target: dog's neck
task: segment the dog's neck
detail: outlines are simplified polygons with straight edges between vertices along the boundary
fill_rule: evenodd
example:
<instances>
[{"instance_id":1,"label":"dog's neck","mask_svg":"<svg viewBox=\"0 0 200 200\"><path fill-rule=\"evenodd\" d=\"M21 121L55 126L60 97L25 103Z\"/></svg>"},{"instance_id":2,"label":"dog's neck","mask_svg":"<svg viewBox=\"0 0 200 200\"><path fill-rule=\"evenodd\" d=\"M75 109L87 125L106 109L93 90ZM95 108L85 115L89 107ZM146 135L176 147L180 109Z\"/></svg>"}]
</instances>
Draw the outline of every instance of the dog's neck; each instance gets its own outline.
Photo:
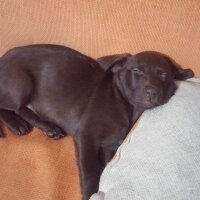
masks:
<instances>
[{"instance_id":1,"label":"dog's neck","mask_svg":"<svg viewBox=\"0 0 200 200\"><path fill-rule=\"evenodd\" d=\"M116 73L118 74L113 75L113 79L115 87L116 87L120 94L124 99L127 103L129 103L133 110L133 113L131 122L131 126L135 123L144 111L145 109L142 107L138 107L138 105L136 109L136 105L132 105L130 102L130 100L128 96L128 94L126 94L126 91L124 87L123 86L122 81L120 75L120 73Z\"/></svg>"}]
</instances>

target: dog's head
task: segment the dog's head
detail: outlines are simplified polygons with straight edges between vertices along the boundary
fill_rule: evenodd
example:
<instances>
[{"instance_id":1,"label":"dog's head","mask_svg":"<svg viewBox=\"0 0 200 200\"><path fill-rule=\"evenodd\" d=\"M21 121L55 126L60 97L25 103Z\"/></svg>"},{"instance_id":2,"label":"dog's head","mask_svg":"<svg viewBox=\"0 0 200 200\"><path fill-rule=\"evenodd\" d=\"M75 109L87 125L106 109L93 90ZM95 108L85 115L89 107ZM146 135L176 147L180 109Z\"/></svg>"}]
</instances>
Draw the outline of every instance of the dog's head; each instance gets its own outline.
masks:
<instances>
[{"instance_id":1,"label":"dog's head","mask_svg":"<svg viewBox=\"0 0 200 200\"><path fill-rule=\"evenodd\" d=\"M105 71L112 72L117 85L123 95L131 105L138 106L144 109L150 108L166 103L174 93L176 89L176 86L174 80L185 80L194 76L193 70L187 69L183 69L176 63L172 59L165 55L158 52L146 51L135 55L127 54L123 54L117 55L107 56L97 59L97 60Z\"/></svg>"}]
</instances>

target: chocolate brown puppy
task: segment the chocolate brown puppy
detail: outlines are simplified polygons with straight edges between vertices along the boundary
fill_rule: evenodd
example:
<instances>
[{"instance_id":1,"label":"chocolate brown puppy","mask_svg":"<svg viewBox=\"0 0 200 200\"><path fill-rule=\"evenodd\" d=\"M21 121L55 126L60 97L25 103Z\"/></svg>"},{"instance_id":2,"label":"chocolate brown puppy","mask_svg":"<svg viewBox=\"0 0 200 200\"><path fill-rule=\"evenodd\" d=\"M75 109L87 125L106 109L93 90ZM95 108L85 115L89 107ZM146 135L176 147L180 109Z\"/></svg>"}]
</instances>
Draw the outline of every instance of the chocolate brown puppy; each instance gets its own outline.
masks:
<instances>
[{"instance_id":1,"label":"chocolate brown puppy","mask_svg":"<svg viewBox=\"0 0 200 200\"><path fill-rule=\"evenodd\" d=\"M135 55L127 54L116 55L103 57L95 60L67 47L55 45L32 45L12 49L0 58L0 120L16 134L23 135L30 132L32 126L39 128L43 131L50 137L57 139L64 137L68 133L73 137L76 146L78 163L79 165L83 199L88 200L91 195L97 191L101 173L105 165L112 157L118 147L124 139L132 126L144 110L166 103L174 93L176 89L174 79L184 80L193 76L193 72L189 69L182 69L168 57L162 54L155 52L143 52ZM3 137L3 133L1 130L1 136Z\"/></svg>"}]
</instances>

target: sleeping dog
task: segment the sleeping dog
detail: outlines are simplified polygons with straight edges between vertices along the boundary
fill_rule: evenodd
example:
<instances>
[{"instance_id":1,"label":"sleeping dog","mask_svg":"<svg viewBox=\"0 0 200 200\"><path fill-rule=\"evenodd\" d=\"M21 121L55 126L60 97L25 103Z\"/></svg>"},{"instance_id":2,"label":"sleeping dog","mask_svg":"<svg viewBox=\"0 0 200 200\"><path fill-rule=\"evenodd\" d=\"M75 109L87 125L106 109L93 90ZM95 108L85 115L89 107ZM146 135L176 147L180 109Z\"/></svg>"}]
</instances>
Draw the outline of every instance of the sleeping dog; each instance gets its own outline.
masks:
<instances>
[{"instance_id":1,"label":"sleeping dog","mask_svg":"<svg viewBox=\"0 0 200 200\"><path fill-rule=\"evenodd\" d=\"M77 153L83 197L84 200L88 200L93 193L97 192L100 175L107 162L109 162L118 147L124 139L132 126L144 110L166 103L174 93L176 89L174 79L183 80L193 77L193 72L189 69L183 69L179 66L167 56L157 52L143 52L135 55L125 54L106 56L95 60L72 49L63 46L53 45L32 45L12 49L0 58L0 120L14 133L18 135L23 135L30 132L32 126L39 128L48 136L54 139L59 139L69 134L73 137L75 144ZM2 138L5 134L1 131L0 135Z\"/></svg>"}]
</instances>

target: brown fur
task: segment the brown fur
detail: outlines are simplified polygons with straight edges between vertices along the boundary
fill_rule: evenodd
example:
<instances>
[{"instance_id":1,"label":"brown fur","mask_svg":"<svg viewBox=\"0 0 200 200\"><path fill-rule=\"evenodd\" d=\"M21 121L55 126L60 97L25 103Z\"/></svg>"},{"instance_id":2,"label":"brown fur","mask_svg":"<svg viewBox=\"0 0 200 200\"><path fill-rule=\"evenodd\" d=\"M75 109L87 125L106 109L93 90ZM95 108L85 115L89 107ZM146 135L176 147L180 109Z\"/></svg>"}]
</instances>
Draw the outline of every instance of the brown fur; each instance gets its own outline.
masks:
<instances>
[{"instance_id":1,"label":"brown fur","mask_svg":"<svg viewBox=\"0 0 200 200\"><path fill-rule=\"evenodd\" d=\"M108 56L97 59L97 61L76 51L66 47L55 45L32 45L30 46L15 48L7 52L0 60L0 120L15 133L19 135L23 135L30 132L32 126L36 126L42 130L50 137L57 139L64 137L66 133L71 134L74 139L77 151L77 159L79 164L81 181L84 200L88 200L92 193L97 192L99 180L102 171L107 162L111 159L116 150L126 136L132 126L145 109L151 108L166 103L174 93L176 88L174 79L184 80L193 76L193 72L189 69L183 70L173 61L165 55L155 52L143 52L136 55L126 54ZM4 133L1 131L1 137Z\"/></svg>"}]
</instances>

